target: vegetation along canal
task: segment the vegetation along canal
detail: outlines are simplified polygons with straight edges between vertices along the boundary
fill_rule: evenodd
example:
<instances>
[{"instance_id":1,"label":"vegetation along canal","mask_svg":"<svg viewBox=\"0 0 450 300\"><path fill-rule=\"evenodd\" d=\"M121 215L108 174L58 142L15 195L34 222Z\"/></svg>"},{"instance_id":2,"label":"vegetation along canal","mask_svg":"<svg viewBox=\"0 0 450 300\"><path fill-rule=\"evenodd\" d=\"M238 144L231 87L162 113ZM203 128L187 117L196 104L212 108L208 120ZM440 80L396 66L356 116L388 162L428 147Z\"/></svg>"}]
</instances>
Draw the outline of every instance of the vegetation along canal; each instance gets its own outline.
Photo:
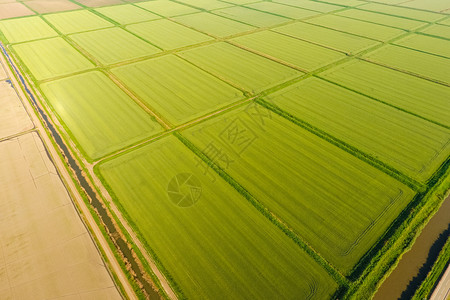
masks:
<instances>
[{"instance_id":1,"label":"vegetation along canal","mask_svg":"<svg viewBox=\"0 0 450 300\"><path fill-rule=\"evenodd\" d=\"M145 278L137 261L132 252L129 248L126 241L119 233L114 223L91 186L83 174L82 170L64 142L61 136L47 116L45 111L41 109L23 77L7 52L2 43L0 43L0 47L7 58L14 71L17 75L30 99L31 99L32 103L44 122L45 127L50 131L56 143L62 152L67 161L67 163L75 175L77 180L89 199L91 204L97 213L108 232L110 237L113 241L118 249L129 264L136 281L141 285L141 289L146 293L147 297L153 299L157 299L161 298L157 291L153 287L151 283Z\"/></svg>"}]
</instances>

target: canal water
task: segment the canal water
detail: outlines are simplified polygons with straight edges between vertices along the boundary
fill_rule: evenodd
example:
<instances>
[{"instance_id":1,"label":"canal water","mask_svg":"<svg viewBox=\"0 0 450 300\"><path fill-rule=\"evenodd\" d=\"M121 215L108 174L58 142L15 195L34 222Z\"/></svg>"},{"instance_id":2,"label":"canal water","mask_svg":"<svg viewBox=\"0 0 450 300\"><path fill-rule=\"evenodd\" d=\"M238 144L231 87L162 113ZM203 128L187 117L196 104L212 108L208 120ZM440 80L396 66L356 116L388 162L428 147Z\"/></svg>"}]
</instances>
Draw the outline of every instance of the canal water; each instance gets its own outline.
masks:
<instances>
[{"instance_id":1,"label":"canal water","mask_svg":"<svg viewBox=\"0 0 450 300\"><path fill-rule=\"evenodd\" d=\"M440 209L431 219L422 231L412 247L411 250L404 254L395 269L383 283L373 298L375 300L398 299L404 300L411 299L414 293L431 269L440 251L444 245L449 235L450 225L450 194L444 201Z\"/></svg>"}]
</instances>

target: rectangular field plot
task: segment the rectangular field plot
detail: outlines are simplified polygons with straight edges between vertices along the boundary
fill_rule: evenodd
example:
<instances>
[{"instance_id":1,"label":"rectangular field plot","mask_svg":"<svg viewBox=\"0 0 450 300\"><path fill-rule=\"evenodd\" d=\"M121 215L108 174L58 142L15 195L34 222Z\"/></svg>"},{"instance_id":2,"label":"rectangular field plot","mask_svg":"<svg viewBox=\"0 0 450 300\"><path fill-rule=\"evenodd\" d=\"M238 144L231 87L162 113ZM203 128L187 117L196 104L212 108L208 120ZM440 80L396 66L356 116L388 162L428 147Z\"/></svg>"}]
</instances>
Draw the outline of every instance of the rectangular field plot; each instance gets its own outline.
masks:
<instances>
[{"instance_id":1,"label":"rectangular field plot","mask_svg":"<svg viewBox=\"0 0 450 300\"><path fill-rule=\"evenodd\" d=\"M172 123L177 125L181 124L243 98L243 94L238 90L234 88L178 57L171 55L113 69L112 72L143 100L148 106L155 110Z\"/></svg>"},{"instance_id":2,"label":"rectangular field plot","mask_svg":"<svg viewBox=\"0 0 450 300\"><path fill-rule=\"evenodd\" d=\"M404 18L393 16L367 11L355 9L347 10L341 12L337 12L336 15L347 17L364 21L372 22L377 24L395 27L401 29L412 30L427 24L427 23L419 21Z\"/></svg>"},{"instance_id":3,"label":"rectangular field plot","mask_svg":"<svg viewBox=\"0 0 450 300\"><path fill-rule=\"evenodd\" d=\"M220 78L226 79L245 90L256 93L274 86L286 82L303 74L293 69L239 48L225 43L218 43L212 45L181 52L180 56L190 61L196 65Z\"/></svg>"},{"instance_id":4,"label":"rectangular field plot","mask_svg":"<svg viewBox=\"0 0 450 300\"><path fill-rule=\"evenodd\" d=\"M123 25L126 24L141 22L146 21L153 20L161 18L161 17L157 15L143 9L130 4L126 4L124 5L120 5L98 8L96 11L113 20Z\"/></svg>"},{"instance_id":5,"label":"rectangular field plot","mask_svg":"<svg viewBox=\"0 0 450 300\"><path fill-rule=\"evenodd\" d=\"M263 12L258 11L243 7L239 6L234 6L236 7L232 7L213 11L214 14L217 14L227 18L246 23L247 24L259 27L267 27L279 24L290 21L290 19Z\"/></svg>"},{"instance_id":6,"label":"rectangular field plot","mask_svg":"<svg viewBox=\"0 0 450 300\"><path fill-rule=\"evenodd\" d=\"M347 274L397 216L413 196L413 191L384 173L278 115L271 114L256 104L210 120L183 131L183 135L190 140L201 150L245 188L252 195L291 228L324 257L343 272ZM221 157L216 156L215 151L220 151Z\"/></svg>"},{"instance_id":7,"label":"rectangular field plot","mask_svg":"<svg viewBox=\"0 0 450 300\"><path fill-rule=\"evenodd\" d=\"M183 47L208 41L213 39L213 38L189 28L166 19L130 25L125 27L130 31L157 46L165 50L170 50Z\"/></svg>"},{"instance_id":8,"label":"rectangular field plot","mask_svg":"<svg viewBox=\"0 0 450 300\"><path fill-rule=\"evenodd\" d=\"M74 48L60 37L44 40L39 40L37 41L14 45L13 48L37 80L49 79L55 77L89 69L95 66Z\"/></svg>"},{"instance_id":9,"label":"rectangular field plot","mask_svg":"<svg viewBox=\"0 0 450 300\"><path fill-rule=\"evenodd\" d=\"M380 43L379 42L369 39L342 32L337 31L327 28L300 22L287 25L273 29L271 30L294 37L341 51L352 54L356 53L376 45Z\"/></svg>"},{"instance_id":10,"label":"rectangular field plot","mask_svg":"<svg viewBox=\"0 0 450 300\"><path fill-rule=\"evenodd\" d=\"M101 62L101 63L106 65L154 54L162 51L161 50L126 31L120 28L111 28L101 30L82 33L71 35L70 38Z\"/></svg>"},{"instance_id":11,"label":"rectangular field plot","mask_svg":"<svg viewBox=\"0 0 450 300\"><path fill-rule=\"evenodd\" d=\"M326 13L334 11L343 9L341 6L325 3L306 0L276 0L272 2L274 2L288 5L306 9L324 13Z\"/></svg>"},{"instance_id":12,"label":"rectangular field plot","mask_svg":"<svg viewBox=\"0 0 450 300\"><path fill-rule=\"evenodd\" d=\"M400 70L423 76L427 78L448 84L450 84L450 60L440 57L392 45L388 45L368 54L364 57L369 60Z\"/></svg>"},{"instance_id":13,"label":"rectangular field plot","mask_svg":"<svg viewBox=\"0 0 450 300\"><path fill-rule=\"evenodd\" d=\"M91 294L103 291L104 299L119 300L121 297L95 245L72 202L70 197L44 147L37 133L28 133L19 137L0 142L0 189L2 193L0 200L1 217L0 222L0 254L0 287L2 299L55 299L67 296L76 295L82 299L90 299Z\"/></svg>"},{"instance_id":14,"label":"rectangular field plot","mask_svg":"<svg viewBox=\"0 0 450 300\"><path fill-rule=\"evenodd\" d=\"M107 154L125 147L161 131L160 126L151 119L149 115L107 77L99 72L91 72L43 84L41 87L49 102L81 149L88 159L95 160Z\"/></svg>"},{"instance_id":15,"label":"rectangular field plot","mask_svg":"<svg viewBox=\"0 0 450 300\"><path fill-rule=\"evenodd\" d=\"M81 10L77 11L67 12L62 13L52 14L42 16L58 30L64 34L68 34L80 32L105 28L114 26L113 24L89 11L85 10Z\"/></svg>"},{"instance_id":16,"label":"rectangular field plot","mask_svg":"<svg viewBox=\"0 0 450 300\"><path fill-rule=\"evenodd\" d=\"M244 32L250 31L255 29L255 27L242 23L235 21L206 12L200 12L202 13L191 14L183 16L172 18L176 21L185 25L214 36L220 37L224 37Z\"/></svg>"},{"instance_id":17,"label":"rectangular field plot","mask_svg":"<svg viewBox=\"0 0 450 300\"><path fill-rule=\"evenodd\" d=\"M329 298L337 286L321 267L227 183L221 177L213 182L209 176L204 175L202 168L198 166L199 158L174 137L171 136L102 164L99 171L116 196L116 201L130 219L146 244L150 246L168 272L180 288L185 298L218 299L225 295L231 299L284 299L305 298L323 299Z\"/></svg>"},{"instance_id":18,"label":"rectangular field plot","mask_svg":"<svg viewBox=\"0 0 450 300\"><path fill-rule=\"evenodd\" d=\"M320 74L320 76L356 91L375 98L389 104L400 108L446 126L450 128L450 88L436 83L374 64L367 62L357 60L342 65Z\"/></svg>"},{"instance_id":19,"label":"rectangular field plot","mask_svg":"<svg viewBox=\"0 0 450 300\"><path fill-rule=\"evenodd\" d=\"M58 35L52 28L39 17L35 16L31 17L0 21L0 29L3 33L10 43L15 43L28 41L45 38L54 37Z\"/></svg>"},{"instance_id":20,"label":"rectangular field plot","mask_svg":"<svg viewBox=\"0 0 450 300\"><path fill-rule=\"evenodd\" d=\"M193 6L197 7L201 9L210 10L223 8L233 6L233 4L230 4L225 2L214 0L177 0L180 2Z\"/></svg>"},{"instance_id":21,"label":"rectangular field plot","mask_svg":"<svg viewBox=\"0 0 450 300\"><path fill-rule=\"evenodd\" d=\"M309 78L267 97L272 102L292 115L371 155L417 180L424 182L431 176L450 154L450 130L393 108L333 84L317 78Z\"/></svg>"},{"instance_id":22,"label":"rectangular field plot","mask_svg":"<svg viewBox=\"0 0 450 300\"><path fill-rule=\"evenodd\" d=\"M432 54L443 56L450 59L450 40L446 40L438 38L417 34L414 34L406 37L406 38L396 41L395 44L403 46Z\"/></svg>"},{"instance_id":23,"label":"rectangular field plot","mask_svg":"<svg viewBox=\"0 0 450 300\"><path fill-rule=\"evenodd\" d=\"M421 21L432 22L441 19L443 15L435 13L419 10L401 7L381 4L377 3L370 3L363 5L359 6L358 9L366 10L375 12L379 12L384 14L398 16L407 18Z\"/></svg>"},{"instance_id":24,"label":"rectangular field plot","mask_svg":"<svg viewBox=\"0 0 450 300\"><path fill-rule=\"evenodd\" d=\"M332 15L323 15L310 19L304 21L306 22L318 25L348 33L353 34L360 36L369 38L380 41L386 41L391 39L404 33L405 31L395 28L380 25L343 17Z\"/></svg>"},{"instance_id":25,"label":"rectangular field plot","mask_svg":"<svg viewBox=\"0 0 450 300\"><path fill-rule=\"evenodd\" d=\"M290 6L272 2L256 2L258 3L247 4L246 7L252 8L258 10L273 14L279 15L285 17L293 19L301 19L319 14L318 12Z\"/></svg>"},{"instance_id":26,"label":"rectangular field plot","mask_svg":"<svg viewBox=\"0 0 450 300\"><path fill-rule=\"evenodd\" d=\"M200 11L191 7L170 1L164 0L156 0L154 1L143 2L136 4L136 5L141 7L152 12L165 17L169 17L186 14L198 12Z\"/></svg>"},{"instance_id":27,"label":"rectangular field plot","mask_svg":"<svg viewBox=\"0 0 450 300\"><path fill-rule=\"evenodd\" d=\"M22 103L13 86L9 82L5 81L0 81L0 139L28 130L33 128L34 126L27 113ZM0 68L2 68L1 63Z\"/></svg>"},{"instance_id":28,"label":"rectangular field plot","mask_svg":"<svg viewBox=\"0 0 450 300\"><path fill-rule=\"evenodd\" d=\"M433 36L440 37L450 40L450 26L435 24L433 25L428 27L422 30L421 32L425 34Z\"/></svg>"},{"instance_id":29,"label":"rectangular field plot","mask_svg":"<svg viewBox=\"0 0 450 300\"><path fill-rule=\"evenodd\" d=\"M344 54L294 38L270 31L264 31L247 35L233 39L232 41L247 48L254 50L263 55L268 55L306 71L311 71L337 61L347 56L344 55Z\"/></svg>"}]
</instances>

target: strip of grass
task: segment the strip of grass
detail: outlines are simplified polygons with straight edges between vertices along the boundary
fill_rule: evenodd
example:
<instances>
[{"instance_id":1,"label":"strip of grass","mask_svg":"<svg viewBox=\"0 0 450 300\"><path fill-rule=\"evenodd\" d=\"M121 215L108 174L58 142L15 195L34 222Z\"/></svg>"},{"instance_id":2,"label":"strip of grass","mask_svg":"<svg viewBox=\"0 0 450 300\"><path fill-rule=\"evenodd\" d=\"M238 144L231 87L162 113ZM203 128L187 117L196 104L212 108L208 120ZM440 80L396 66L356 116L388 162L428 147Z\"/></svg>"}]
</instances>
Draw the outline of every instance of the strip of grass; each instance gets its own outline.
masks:
<instances>
[{"instance_id":1,"label":"strip of grass","mask_svg":"<svg viewBox=\"0 0 450 300\"><path fill-rule=\"evenodd\" d=\"M360 60L355 60L341 65L319 74L318 76L325 79L333 82L376 100L392 106L446 127L450 129L450 88L407 74L381 66Z\"/></svg>"}]
</instances>

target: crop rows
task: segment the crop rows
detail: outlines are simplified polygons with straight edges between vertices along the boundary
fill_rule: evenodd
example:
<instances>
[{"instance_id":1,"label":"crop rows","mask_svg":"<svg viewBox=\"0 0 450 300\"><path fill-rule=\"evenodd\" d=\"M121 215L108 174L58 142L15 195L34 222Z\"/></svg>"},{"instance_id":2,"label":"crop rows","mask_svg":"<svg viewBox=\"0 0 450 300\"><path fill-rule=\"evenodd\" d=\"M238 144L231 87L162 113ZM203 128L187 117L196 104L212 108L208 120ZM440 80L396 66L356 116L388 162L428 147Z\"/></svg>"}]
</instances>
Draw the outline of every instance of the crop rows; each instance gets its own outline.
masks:
<instances>
[{"instance_id":1,"label":"crop rows","mask_svg":"<svg viewBox=\"0 0 450 300\"><path fill-rule=\"evenodd\" d=\"M278 0L269 2L204 0L182 1L156 0L0 21L3 38L26 71L67 134L66 139L75 145L95 171L180 298L217 298L225 295L232 298L319 298L340 297L349 289L353 294L358 273L375 255L400 215L420 201L450 156L450 76L448 25L441 14L414 9L357 0L341 1ZM164 132L184 125L172 135Z\"/></svg>"}]
</instances>

